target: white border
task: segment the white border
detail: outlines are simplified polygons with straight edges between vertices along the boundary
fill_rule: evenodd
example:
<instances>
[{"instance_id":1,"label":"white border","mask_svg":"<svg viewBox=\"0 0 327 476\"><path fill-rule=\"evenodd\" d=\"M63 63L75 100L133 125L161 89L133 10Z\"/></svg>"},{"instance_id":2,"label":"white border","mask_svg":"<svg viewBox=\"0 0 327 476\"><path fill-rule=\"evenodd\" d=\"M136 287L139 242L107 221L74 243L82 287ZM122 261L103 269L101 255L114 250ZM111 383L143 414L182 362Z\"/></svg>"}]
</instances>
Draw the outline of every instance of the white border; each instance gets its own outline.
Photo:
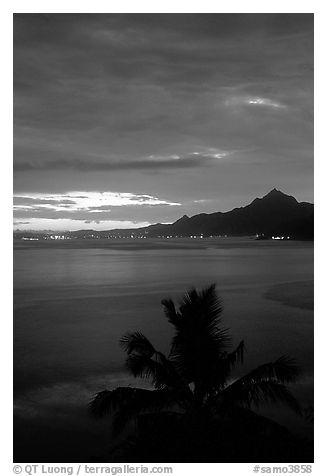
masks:
<instances>
[{"instance_id":1,"label":"white border","mask_svg":"<svg viewBox=\"0 0 327 476\"><path fill-rule=\"evenodd\" d=\"M222 2L204 0L198 1L157 0L152 2L139 0L122 2L73 0L38 0L10 1L6 0L1 3L0 18L2 71L0 76L2 97L1 120L2 138L4 145L0 162L2 227L0 235L2 256L1 264L2 276L1 288L3 301L0 321L1 325L1 394L1 438L0 466L1 474L12 474L12 309L12 14L16 12L27 13L38 12L71 13L127 13L158 12L177 13L181 12L212 13L315 13L315 247L315 362L315 407L316 411L315 440L315 461L313 474L326 474L325 446L327 422L326 417L326 372L324 362L324 349L327 332L326 326L327 314L324 308L322 299L326 291L326 255L325 250L326 224L326 204L325 193L327 176L326 171L326 121L325 117L327 108L325 91L327 83L326 71L327 19L324 1L277 0L268 2L250 0ZM226 476L234 474L251 474L254 464L177 464L173 465L175 474L197 474L204 469L207 475L216 475L219 470Z\"/></svg>"}]
</instances>

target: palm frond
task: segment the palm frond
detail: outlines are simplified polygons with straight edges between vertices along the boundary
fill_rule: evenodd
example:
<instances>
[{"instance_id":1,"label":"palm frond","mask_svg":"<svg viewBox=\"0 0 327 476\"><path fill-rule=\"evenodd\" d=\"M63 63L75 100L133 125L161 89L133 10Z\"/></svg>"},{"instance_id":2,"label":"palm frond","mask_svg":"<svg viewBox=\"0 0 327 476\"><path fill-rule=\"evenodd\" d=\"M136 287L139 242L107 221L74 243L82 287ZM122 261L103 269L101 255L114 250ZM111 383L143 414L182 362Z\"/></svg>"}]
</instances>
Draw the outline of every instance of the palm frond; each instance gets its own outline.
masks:
<instances>
[{"instance_id":1,"label":"palm frond","mask_svg":"<svg viewBox=\"0 0 327 476\"><path fill-rule=\"evenodd\" d=\"M169 357L177 368L178 372L186 378L190 383L200 377L204 379L207 377L213 376L217 369L221 367L221 361L220 357L222 352L229 343L229 335L227 329L216 330L214 334L205 330L201 332L190 332L186 329L173 337L170 356Z\"/></svg>"},{"instance_id":2,"label":"palm frond","mask_svg":"<svg viewBox=\"0 0 327 476\"><path fill-rule=\"evenodd\" d=\"M201 320L203 325L209 325L216 326L220 321L220 316L223 309L221 301L217 293L215 283L198 292L195 288L192 288L186 292L180 304L179 310L182 317L188 319L201 315Z\"/></svg>"},{"instance_id":3,"label":"palm frond","mask_svg":"<svg viewBox=\"0 0 327 476\"><path fill-rule=\"evenodd\" d=\"M296 413L300 415L302 414L301 406L297 400L285 385L274 381L262 381L252 384L244 385L236 390L234 387L232 392L227 388L223 393L223 406L235 405L236 404L250 408L252 405L259 408L262 404L269 403L283 403Z\"/></svg>"},{"instance_id":4,"label":"palm frond","mask_svg":"<svg viewBox=\"0 0 327 476\"><path fill-rule=\"evenodd\" d=\"M258 367L252 371L247 375L250 378L257 380L263 380L272 379L282 383L288 383L296 381L296 380L300 374L300 369L295 360L286 355L283 355L275 361L263 364Z\"/></svg>"},{"instance_id":5,"label":"palm frond","mask_svg":"<svg viewBox=\"0 0 327 476\"><path fill-rule=\"evenodd\" d=\"M142 355L145 355L151 357L156 351L154 347L148 339L140 332L135 332L131 333L125 333L120 340L120 344L123 349L129 354L136 352Z\"/></svg>"},{"instance_id":6,"label":"palm frond","mask_svg":"<svg viewBox=\"0 0 327 476\"><path fill-rule=\"evenodd\" d=\"M252 405L258 406L266 402L280 402L285 404L297 413L301 413L301 408L295 397L291 393L285 384L295 380L299 374L299 369L293 359L283 356L274 362L268 363L260 366L246 375L237 380L222 391L221 396L223 404L240 404L248 407Z\"/></svg>"},{"instance_id":7,"label":"palm frond","mask_svg":"<svg viewBox=\"0 0 327 476\"><path fill-rule=\"evenodd\" d=\"M134 377L138 377L148 379L157 390L169 389L175 391L179 396L181 404L189 400L193 396L186 382L176 370L172 362L159 352L155 352L152 358L142 355L134 353L128 356L126 363L127 367Z\"/></svg>"},{"instance_id":8,"label":"palm frond","mask_svg":"<svg viewBox=\"0 0 327 476\"><path fill-rule=\"evenodd\" d=\"M182 324L177 335L182 333L186 337L191 337L197 341L202 336L210 340L226 347L230 343L230 338L228 334L228 330L221 328L221 320L222 306L221 301L216 291L214 283L198 293L196 289L190 289L185 295L180 305L180 312Z\"/></svg>"},{"instance_id":9,"label":"palm frond","mask_svg":"<svg viewBox=\"0 0 327 476\"><path fill-rule=\"evenodd\" d=\"M238 345L235 350L229 353L226 353L223 359L225 363L228 367L230 370L234 368L237 363L243 363L244 358L245 346L244 340L242 340Z\"/></svg>"},{"instance_id":10,"label":"palm frond","mask_svg":"<svg viewBox=\"0 0 327 476\"><path fill-rule=\"evenodd\" d=\"M134 377L138 377L142 378L149 379L156 389L161 389L170 386L169 377L169 372L166 366L165 366L159 361L153 358L150 358L146 356L134 353L127 358L126 363L127 367Z\"/></svg>"},{"instance_id":11,"label":"palm frond","mask_svg":"<svg viewBox=\"0 0 327 476\"><path fill-rule=\"evenodd\" d=\"M92 415L96 417L100 418L108 414L115 412L119 407L123 405L132 398L134 394L136 389L129 387L118 387L113 390L104 390L97 393L89 403L89 409Z\"/></svg>"},{"instance_id":12,"label":"palm frond","mask_svg":"<svg viewBox=\"0 0 327 476\"><path fill-rule=\"evenodd\" d=\"M223 310L222 302L216 291L216 284L212 284L202 290L199 294L199 299L203 308L206 317L208 321L214 321L216 325L220 319L221 314Z\"/></svg>"},{"instance_id":13,"label":"palm frond","mask_svg":"<svg viewBox=\"0 0 327 476\"><path fill-rule=\"evenodd\" d=\"M123 431L128 423L132 421L137 422L137 418L141 415L154 413L158 413L169 410L177 405L176 396L174 392L166 389L162 390L152 390L134 389L135 391L133 398L120 407L114 417L113 424L113 431L116 436Z\"/></svg>"},{"instance_id":14,"label":"palm frond","mask_svg":"<svg viewBox=\"0 0 327 476\"><path fill-rule=\"evenodd\" d=\"M206 387L205 382L209 380L214 370L217 358L230 344L230 338L228 330L221 327L221 319L222 305L216 291L215 285L213 284L199 292L193 287L184 295L179 308L178 327L175 326L176 332L172 342L170 358L174 363L177 369L189 382L202 381L202 388Z\"/></svg>"},{"instance_id":15,"label":"palm frond","mask_svg":"<svg viewBox=\"0 0 327 476\"><path fill-rule=\"evenodd\" d=\"M153 384L156 389L161 389L168 388L177 390L181 393L185 393L186 399L189 392L189 388L187 384L178 373L172 362L164 356L164 354L156 350L149 340L141 332L127 333L121 338L120 343L128 355L126 362L126 366L133 376L148 379Z\"/></svg>"},{"instance_id":16,"label":"palm frond","mask_svg":"<svg viewBox=\"0 0 327 476\"><path fill-rule=\"evenodd\" d=\"M90 411L93 416L99 418L109 414L113 414L113 424L114 432L118 433L123 430L128 422L134 419L140 414L150 412L159 412L176 404L176 396L173 391L165 390L150 390L138 388L126 387L119 387L113 390L105 390L96 394L89 404Z\"/></svg>"},{"instance_id":17,"label":"palm frond","mask_svg":"<svg viewBox=\"0 0 327 476\"><path fill-rule=\"evenodd\" d=\"M161 301L162 307L163 305L164 312L169 322L175 326L177 328L179 327L180 321L180 315L176 310L175 305L172 299L168 298L170 299L164 299Z\"/></svg>"},{"instance_id":18,"label":"palm frond","mask_svg":"<svg viewBox=\"0 0 327 476\"><path fill-rule=\"evenodd\" d=\"M160 354L143 334L139 332L125 334L120 340L120 343L123 349L127 352L128 356L126 362L127 369L133 374L134 377L146 378L150 379L156 388L163 388L167 386L166 376L167 372L160 361L158 357Z\"/></svg>"},{"instance_id":19,"label":"palm frond","mask_svg":"<svg viewBox=\"0 0 327 476\"><path fill-rule=\"evenodd\" d=\"M215 395L224 389L232 371L235 366L239 363L243 363L245 349L245 345L243 339L233 351L229 353L225 351L221 353L216 353L211 356L211 362L207 369L205 381L206 385L206 392L208 397L211 395Z\"/></svg>"},{"instance_id":20,"label":"palm frond","mask_svg":"<svg viewBox=\"0 0 327 476\"><path fill-rule=\"evenodd\" d=\"M214 377L217 381L219 387L222 383L225 384L233 369L238 363L243 363L244 358L245 346L243 339L232 352L227 352L225 351L219 355L216 359L216 364L214 372Z\"/></svg>"}]
</instances>

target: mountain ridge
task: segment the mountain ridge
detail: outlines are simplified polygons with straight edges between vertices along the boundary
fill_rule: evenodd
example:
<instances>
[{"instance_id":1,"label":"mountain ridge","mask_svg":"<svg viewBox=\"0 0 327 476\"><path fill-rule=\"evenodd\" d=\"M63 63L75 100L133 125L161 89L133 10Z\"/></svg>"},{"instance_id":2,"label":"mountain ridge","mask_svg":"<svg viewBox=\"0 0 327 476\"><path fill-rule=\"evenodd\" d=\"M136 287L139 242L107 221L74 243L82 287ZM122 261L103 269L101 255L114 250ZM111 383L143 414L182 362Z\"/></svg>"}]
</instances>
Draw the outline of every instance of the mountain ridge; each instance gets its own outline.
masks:
<instances>
[{"instance_id":1,"label":"mountain ridge","mask_svg":"<svg viewBox=\"0 0 327 476\"><path fill-rule=\"evenodd\" d=\"M262 197L255 199L247 205L224 212L200 213L190 217L185 214L173 223L167 224L157 223L145 227L128 229L117 229L98 231L88 229L66 232L59 232L70 238L92 238L139 237L159 237L216 236L243 236L254 235L270 237L274 235L285 235L300 239L313 239L313 225L314 205L308 202L298 202L295 197L286 194L275 188ZM13 234L17 239L21 234L37 236L37 232L17 231Z\"/></svg>"}]
</instances>

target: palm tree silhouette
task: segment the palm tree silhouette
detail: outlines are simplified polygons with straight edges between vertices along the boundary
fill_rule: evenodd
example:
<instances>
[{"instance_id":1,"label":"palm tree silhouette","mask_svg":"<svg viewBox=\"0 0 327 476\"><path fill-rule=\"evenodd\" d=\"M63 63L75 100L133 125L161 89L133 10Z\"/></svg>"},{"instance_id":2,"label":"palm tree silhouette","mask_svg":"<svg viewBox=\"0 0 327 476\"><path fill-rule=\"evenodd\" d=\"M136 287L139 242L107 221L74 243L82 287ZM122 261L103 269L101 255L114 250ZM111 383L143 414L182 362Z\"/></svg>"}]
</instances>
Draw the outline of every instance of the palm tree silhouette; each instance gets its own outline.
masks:
<instances>
[{"instance_id":1,"label":"palm tree silhouette","mask_svg":"<svg viewBox=\"0 0 327 476\"><path fill-rule=\"evenodd\" d=\"M97 393L90 403L91 412L99 418L111 412L113 419L114 431L121 432L129 421L137 422L144 415L156 415L163 413L168 417L173 414L178 418L188 421L188 427L208 429L210 422L225 415L245 408L249 409L267 402L282 402L296 412L301 413L300 405L287 388L287 384L294 381L300 372L294 360L285 355L272 362L263 364L236 380L231 379L232 371L236 364L242 363L245 349L243 340L230 352L231 340L228 330L221 326L222 305L214 284L198 292L194 287L186 292L177 310L173 301L169 298L162 301L165 314L169 322L175 329L168 357L158 351L141 332L126 333L119 342L127 353L126 365L134 377L142 377L151 382L153 389L122 387Z\"/></svg>"}]
</instances>

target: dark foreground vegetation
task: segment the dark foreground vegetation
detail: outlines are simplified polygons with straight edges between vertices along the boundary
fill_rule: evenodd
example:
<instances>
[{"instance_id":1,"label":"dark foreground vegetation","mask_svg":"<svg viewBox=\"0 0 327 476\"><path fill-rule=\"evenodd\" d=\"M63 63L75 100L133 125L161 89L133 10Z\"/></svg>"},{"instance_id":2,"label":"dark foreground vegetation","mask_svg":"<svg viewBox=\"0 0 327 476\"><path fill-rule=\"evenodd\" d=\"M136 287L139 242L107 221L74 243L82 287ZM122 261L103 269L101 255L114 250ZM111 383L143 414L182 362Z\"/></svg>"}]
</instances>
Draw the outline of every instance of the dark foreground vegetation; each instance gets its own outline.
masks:
<instances>
[{"instance_id":1,"label":"dark foreground vegetation","mask_svg":"<svg viewBox=\"0 0 327 476\"><path fill-rule=\"evenodd\" d=\"M90 403L90 410L95 417L110 415L112 419L114 444L103 457L103 461L116 462L313 462L312 443L292 435L286 428L252 411L266 403L283 403L297 413L302 414L300 405L287 386L299 377L299 368L291 358L285 355L274 361L260 365L249 373L235 380L232 376L233 367L243 362L245 347L242 340L235 349L231 349L231 337L227 329L223 328L221 321L222 306L213 284L199 292L195 289L188 290L177 309L171 298L162 301L165 314L169 322L175 329L168 357L157 350L143 334L136 332L124 335L120 342L127 354L126 366L134 377L142 377L152 384L153 389L124 387L98 392Z\"/></svg>"}]
</instances>

